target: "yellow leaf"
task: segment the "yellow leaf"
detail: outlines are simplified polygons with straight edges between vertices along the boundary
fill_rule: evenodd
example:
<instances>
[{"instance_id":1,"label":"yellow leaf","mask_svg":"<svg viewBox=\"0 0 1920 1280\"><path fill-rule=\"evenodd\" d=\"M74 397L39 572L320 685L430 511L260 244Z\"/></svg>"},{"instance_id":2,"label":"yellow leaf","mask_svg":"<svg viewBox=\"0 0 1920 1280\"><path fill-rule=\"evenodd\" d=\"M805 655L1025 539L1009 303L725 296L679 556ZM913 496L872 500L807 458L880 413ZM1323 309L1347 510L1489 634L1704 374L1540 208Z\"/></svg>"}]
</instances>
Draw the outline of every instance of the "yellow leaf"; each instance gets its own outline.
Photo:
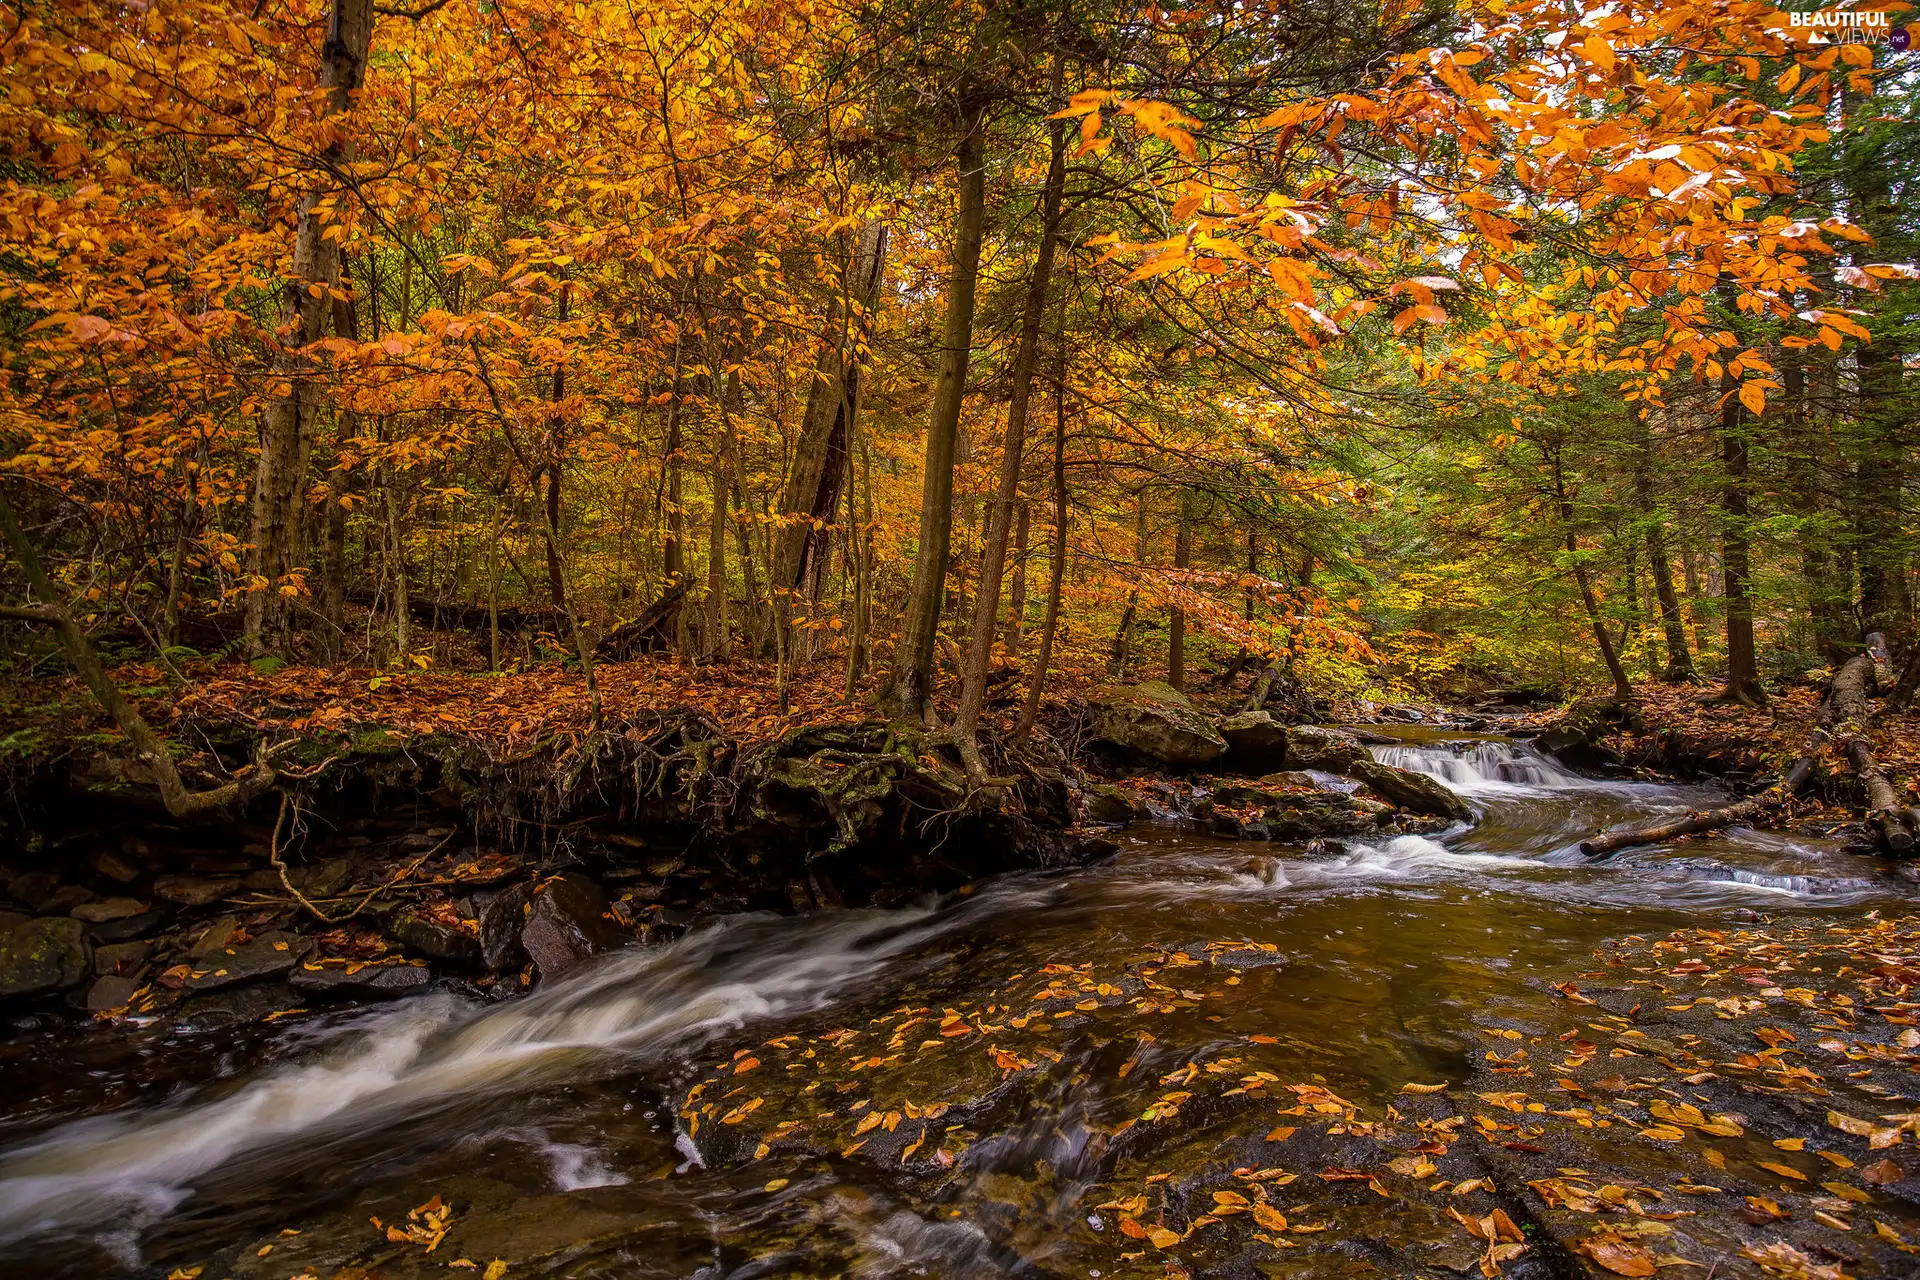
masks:
<instances>
[{"instance_id":1,"label":"yellow leaf","mask_svg":"<svg viewBox=\"0 0 1920 1280\"><path fill-rule=\"evenodd\" d=\"M497 1258L489 1262L483 1274L483 1280L499 1280L507 1274L508 1264L503 1260Z\"/></svg>"},{"instance_id":2,"label":"yellow leaf","mask_svg":"<svg viewBox=\"0 0 1920 1280\"><path fill-rule=\"evenodd\" d=\"M1616 56L1612 47L1603 37L1596 35L1588 38L1582 46L1582 53L1604 73L1611 74L1616 64Z\"/></svg>"},{"instance_id":3,"label":"yellow leaf","mask_svg":"<svg viewBox=\"0 0 1920 1280\"><path fill-rule=\"evenodd\" d=\"M1798 1170L1786 1165L1767 1161L1755 1161L1758 1167L1786 1178L1797 1181L1807 1181L1807 1175Z\"/></svg>"}]
</instances>

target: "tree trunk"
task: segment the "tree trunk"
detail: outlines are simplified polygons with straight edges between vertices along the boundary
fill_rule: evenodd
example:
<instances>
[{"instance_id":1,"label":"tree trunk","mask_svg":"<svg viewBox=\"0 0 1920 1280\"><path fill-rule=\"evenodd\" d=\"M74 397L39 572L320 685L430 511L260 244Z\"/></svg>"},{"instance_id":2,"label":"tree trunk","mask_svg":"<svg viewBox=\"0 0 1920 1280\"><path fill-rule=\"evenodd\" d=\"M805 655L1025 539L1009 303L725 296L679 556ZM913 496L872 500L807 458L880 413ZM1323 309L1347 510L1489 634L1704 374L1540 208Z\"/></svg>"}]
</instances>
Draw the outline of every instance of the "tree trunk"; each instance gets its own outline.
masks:
<instances>
[{"instance_id":1,"label":"tree trunk","mask_svg":"<svg viewBox=\"0 0 1920 1280\"><path fill-rule=\"evenodd\" d=\"M955 240L939 373L929 422L918 544L905 618L883 707L897 719L924 720L930 717L935 639L942 606L951 535L953 469L958 428L969 365L984 216L983 108L975 107L962 113L963 135L957 153L958 194L954 226Z\"/></svg>"},{"instance_id":2,"label":"tree trunk","mask_svg":"<svg viewBox=\"0 0 1920 1280\"><path fill-rule=\"evenodd\" d=\"M562 405L566 394L565 365L557 362L552 375L548 457L545 464L546 478L546 521L557 533L563 528L562 511L562 493L565 451L565 436ZM563 571L556 542L550 541L546 547L547 577L551 602L555 608L565 610L567 606ZM563 325L568 319L569 290L562 285L558 307L558 319Z\"/></svg>"},{"instance_id":3,"label":"tree trunk","mask_svg":"<svg viewBox=\"0 0 1920 1280\"><path fill-rule=\"evenodd\" d=\"M860 350L866 339L884 275L888 236L885 223L870 222L845 241L847 264L840 293L828 307L826 324L780 505L781 521L775 534L770 576L772 590L810 590L812 580L823 579L827 526L833 522L848 464L850 415L857 404L862 373Z\"/></svg>"},{"instance_id":4,"label":"tree trunk","mask_svg":"<svg viewBox=\"0 0 1920 1280\"><path fill-rule=\"evenodd\" d=\"M1724 485L1722 496L1723 524L1721 543L1728 659L1727 680L1721 700L1748 706L1762 706L1767 701L1759 680L1750 584L1750 546L1749 443L1743 427L1743 409L1738 398L1738 378L1730 370L1722 375L1721 436Z\"/></svg>"},{"instance_id":5,"label":"tree trunk","mask_svg":"<svg viewBox=\"0 0 1920 1280\"><path fill-rule=\"evenodd\" d=\"M1185 690L1185 656L1186 618L1184 609L1176 605L1170 611L1169 635L1168 682L1176 690ZM1183 571L1190 567L1191 547L1191 526L1182 500L1177 520L1174 560L1174 569ZM1184 579L1176 583L1184 589Z\"/></svg>"},{"instance_id":6,"label":"tree trunk","mask_svg":"<svg viewBox=\"0 0 1920 1280\"><path fill-rule=\"evenodd\" d=\"M1005 634L1005 642L1008 658L1015 658L1024 644L1028 587L1027 561L1030 531L1030 504L1024 499L1018 504L1011 556L1011 577L1009 591L1008 619Z\"/></svg>"},{"instance_id":7,"label":"tree trunk","mask_svg":"<svg viewBox=\"0 0 1920 1280\"><path fill-rule=\"evenodd\" d=\"M302 349L325 336L334 313L333 294L341 284L339 243L327 237L321 205L325 191L313 190L302 196L298 207L291 277L282 285L277 350L272 360L276 384L284 380L286 390L271 394L263 411L252 504L250 578L243 611L250 649L255 655L285 650L288 613L283 587L290 589L303 558L299 534L305 510L319 399L315 370ZM329 91L323 111L328 117L350 112L367 63L373 18L371 0L331 0L327 38L322 47L319 84ZM337 126L323 157L322 173L350 158L346 128Z\"/></svg>"},{"instance_id":8,"label":"tree trunk","mask_svg":"<svg viewBox=\"0 0 1920 1280\"><path fill-rule=\"evenodd\" d=\"M1065 166L1066 134L1063 121L1053 122L1050 163L1044 187L1041 236L1029 283L1012 371L1012 385L998 486L987 527L963 686L955 727L964 754L978 750L975 741L997 629L1001 585L1022 470L1031 391L1058 232Z\"/></svg>"},{"instance_id":9,"label":"tree trunk","mask_svg":"<svg viewBox=\"0 0 1920 1280\"><path fill-rule=\"evenodd\" d=\"M1597 643L1614 686L1616 697L1624 701L1632 699L1633 689L1611 640L1579 548L1573 521L1573 507L1566 488L1557 451L1552 459L1559 515L1571 570Z\"/></svg>"},{"instance_id":10,"label":"tree trunk","mask_svg":"<svg viewBox=\"0 0 1920 1280\"><path fill-rule=\"evenodd\" d=\"M1009 743L1011 751L1023 749L1037 721L1057 632L1068 548L1070 507L1065 468L1066 394L1066 342L1063 299L1061 303L1055 376L1056 412L1052 466L1052 493L1054 505L1054 525L1051 542L1049 585L1040 643L1023 710Z\"/></svg>"},{"instance_id":11,"label":"tree trunk","mask_svg":"<svg viewBox=\"0 0 1920 1280\"><path fill-rule=\"evenodd\" d=\"M711 497L707 565L707 594L704 626L703 647L708 660L723 660L729 655L731 647L726 556L726 528L731 499L731 475L737 464L737 444L731 417L732 402L739 394L739 376L736 370L726 376L717 405L721 431L715 446L710 478Z\"/></svg>"},{"instance_id":12,"label":"tree trunk","mask_svg":"<svg viewBox=\"0 0 1920 1280\"><path fill-rule=\"evenodd\" d=\"M1654 462L1653 441L1646 414L1637 408L1633 413L1640 437L1634 475L1635 496L1645 528L1645 550L1660 612L1664 641L1668 660L1662 679L1672 683L1690 682L1697 678L1687 641L1667 547L1665 518L1655 500L1652 478Z\"/></svg>"}]
</instances>

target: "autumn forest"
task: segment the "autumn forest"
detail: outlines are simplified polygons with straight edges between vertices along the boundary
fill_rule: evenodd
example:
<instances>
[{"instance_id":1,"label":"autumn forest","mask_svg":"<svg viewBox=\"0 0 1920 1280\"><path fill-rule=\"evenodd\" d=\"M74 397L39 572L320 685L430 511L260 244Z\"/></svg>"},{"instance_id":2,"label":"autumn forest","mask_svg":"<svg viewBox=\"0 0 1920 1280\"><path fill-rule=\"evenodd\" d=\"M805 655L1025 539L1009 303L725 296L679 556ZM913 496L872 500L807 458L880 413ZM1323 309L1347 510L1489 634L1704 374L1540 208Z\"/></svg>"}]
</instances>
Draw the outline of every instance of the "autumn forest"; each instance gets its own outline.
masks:
<instances>
[{"instance_id":1,"label":"autumn forest","mask_svg":"<svg viewBox=\"0 0 1920 1280\"><path fill-rule=\"evenodd\" d=\"M1896 1276L1920 1248L1911 1106L1919 795L1920 100L1904 2L1782 11L1754 0L1197 0L778 0L28 0L0 8L0 1016L0 1259L45 1246L58 1275L297 1276L752 1274L1151 1275L1334 1275L1369 1206L1413 1215L1367 1254L1387 1274L1579 1275ZM330 1134L352 1185L265 1205L240 1189L275 1144ZM397 1107L465 1105L506 1088L518 1128L460 1118L401 1166L373 1133ZM1639 1037L1647 987L1672 1011L1638 1085L1581 1036ZM613 1079L655 1096L647 1126L540 1090ZM193 1104L66 1084L60 1065L94 1054L115 1080L180 1082ZM1791 1035L1831 1038L1857 1075L1783 1074ZM1404 928L1503 932L1436 969ZM209 1099L207 1033L236 1038L244 1087ZM1591 1147L1612 1123L1675 1155L1671 1167ZM264 1119L257 1139L219 1138L230 1106ZM131 1237L98 1234L137 1201Z\"/></svg>"}]
</instances>

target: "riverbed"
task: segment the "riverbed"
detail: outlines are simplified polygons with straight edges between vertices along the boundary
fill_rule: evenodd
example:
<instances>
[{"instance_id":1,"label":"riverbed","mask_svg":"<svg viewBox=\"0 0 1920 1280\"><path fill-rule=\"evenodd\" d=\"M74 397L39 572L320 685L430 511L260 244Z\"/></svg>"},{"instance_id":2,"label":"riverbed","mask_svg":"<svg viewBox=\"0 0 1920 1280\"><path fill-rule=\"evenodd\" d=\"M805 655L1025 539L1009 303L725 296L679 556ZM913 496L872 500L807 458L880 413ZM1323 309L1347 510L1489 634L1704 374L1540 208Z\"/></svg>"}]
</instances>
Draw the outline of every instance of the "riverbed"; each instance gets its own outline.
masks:
<instances>
[{"instance_id":1,"label":"riverbed","mask_svg":"<svg viewBox=\"0 0 1920 1280\"><path fill-rule=\"evenodd\" d=\"M608 956L528 996L488 1003L439 992L375 1009L288 1018L240 1037L126 1036L8 1065L0 1143L0 1271L25 1276L163 1275L201 1265L200 1277L478 1274L585 1277L1243 1275L1562 1274L1587 1241L1534 1182L1584 1178L1641 1196L1621 1242L1685 1276L1752 1274L1777 1222L1755 1221L1747 1196L1819 1195L1825 1165L1763 1187L1774 1132L1835 1105L1833 1088L1780 1102L1722 1065L1696 1069L1617 1037L1639 1035L1714 1065L1740 1056L1713 1037L1751 1034L1701 996L1699 1027L1659 976L1663 1004L1630 990L1655 941L1701 928L1752 942L1910 911L1912 882L1819 839L1740 830L1591 863L1575 847L1594 828L1711 802L1708 789L1583 778L1503 737L1414 730L1376 755L1448 782L1477 814L1455 830L1315 850L1207 839L1171 823L1123 830L1115 858L1069 872L1015 876L906 909L721 919L665 947ZM1853 1264L1794 1247L1849 1274L1914 1274L1872 1222L1919 1240L1911 1167L1860 1188L1876 1209L1782 1208ZM1883 1114L1912 1111L1896 1019L1860 1077ZM1770 979L1742 987L1766 1011L1829 1017ZM1679 1141L1646 1136L1668 1095L1682 1108ZM1637 1097L1615 1047L1662 1074ZM1717 1139L1735 1167L1684 1158ZM1920 1129L1874 1149L1901 1161Z\"/></svg>"}]
</instances>

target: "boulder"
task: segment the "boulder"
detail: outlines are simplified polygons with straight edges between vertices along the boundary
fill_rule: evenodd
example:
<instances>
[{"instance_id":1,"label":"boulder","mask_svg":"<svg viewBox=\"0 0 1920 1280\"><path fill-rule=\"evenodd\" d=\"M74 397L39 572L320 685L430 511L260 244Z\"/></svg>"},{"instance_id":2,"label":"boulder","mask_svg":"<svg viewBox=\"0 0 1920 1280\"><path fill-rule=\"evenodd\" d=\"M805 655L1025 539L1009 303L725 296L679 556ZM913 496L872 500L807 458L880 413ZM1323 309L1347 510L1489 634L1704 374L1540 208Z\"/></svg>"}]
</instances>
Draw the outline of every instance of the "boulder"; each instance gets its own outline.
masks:
<instances>
[{"instance_id":1,"label":"boulder","mask_svg":"<svg viewBox=\"0 0 1920 1280\"><path fill-rule=\"evenodd\" d=\"M1135 815L1135 807L1132 798L1119 788L1108 784L1096 784L1086 788L1083 793L1082 807L1087 821L1102 824L1122 824L1132 821Z\"/></svg>"},{"instance_id":2,"label":"boulder","mask_svg":"<svg viewBox=\"0 0 1920 1280\"><path fill-rule=\"evenodd\" d=\"M1417 813L1434 815L1463 821L1471 818L1471 811L1465 801L1444 784L1429 776L1367 759L1348 767L1349 776L1364 783L1380 796L1394 804Z\"/></svg>"},{"instance_id":3,"label":"boulder","mask_svg":"<svg viewBox=\"0 0 1920 1280\"><path fill-rule=\"evenodd\" d=\"M63 916L25 920L0 933L0 997L31 996L74 987L91 975L91 953L83 923Z\"/></svg>"},{"instance_id":4,"label":"boulder","mask_svg":"<svg viewBox=\"0 0 1920 1280\"><path fill-rule=\"evenodd\" d=\"M533 897L520 937L521 943L543 980L555 978L600 952L618 949L630 940L626 929L612 916L606 895L595 881L579 873L566 873L549 882Z\"/></svg>"},{"instance_id":5,"label":"boulder","mask_svg":"<svg viewBox=\"0 0 1920 1280\"><path fill-rule=\"evenodd\" d=\"M262 934L244 943L210 950L198 959L185 985L189 992L202 993L286 976L311 948L312 940L293 934L275 931Z\"/></svg>"},{"instance_id":6,"label":"boulder","mask_svg":"<svg viewBox=\"0 0 1920 1280\"><path fill-rule=\"evenodd\" d=\"M1218 722L1217 729L1227 744L1225 764L1236 771L1252 774L1264 773L1282 767L1286 757L1286 727L1264 710L1246 711Z\"/></svg>"},{"instance_id":7,"label":"boulder","mask_svg":"<svg viewBox=\"0 0 1920 1280\"><path fill-rule=\"evenodd\" d=\"M1263 819L1272 839L1282 841L1305 841L1327 836L1355 836L1377 832L1382 815L1392 812L1385 806L1373 804L1341 792L1331 790L1289 796L1269 809Z\"/></svg>"},{"instance_id":8,"label":"boulder","mask_svg":"<svg viewBox=\"0 0 1920 1280\"><path fill-rule=\"evenodd\" d=\"M292 970L288 982L294 990L318 996L340 998L385 998L405 995L422 989L432 981L432 973L425 963L406 961L386 961L356 965L339 959L303 963Z\"/></svg>"},{"instance_id":9,"label":"boulder","mask_svg":"<svg viewBox=\"0 0 1920 1280\"><path fill-rule=\"evenodd\" d=\"M1174 767L1190 767L1210 763L1227 753L1227 741L1181 692L1162 682L1150 681L1135 685L1110 685L1089 694L1089 737L1133 755Z\"/></svg>"},{"instance_id":10,"label":"boulder","mask_svg":"<svg viewBox=\"0 0 1920 1280\"><path fill-rule=\"evenodd\" d=\"M401 913L388 926L388 934L412 951L425 956L465 964L477 964L482 958L482 947L480 937L455 925L411 913Z\"/></svg>"},{"instance_id":11,"label":"boulder","mask_svg":"<svg viewBox=\"0 0 1920 1280\"><path fill-rule=\"evenodd\" d=\"M1285 760L1288 766L1293 770L1311 769L1340 774L1348 774L1354 765L1372 757L1352 734L1336 729L1319 726L1295 726L1286 730Z\"/></svg>"}]
</instances>

